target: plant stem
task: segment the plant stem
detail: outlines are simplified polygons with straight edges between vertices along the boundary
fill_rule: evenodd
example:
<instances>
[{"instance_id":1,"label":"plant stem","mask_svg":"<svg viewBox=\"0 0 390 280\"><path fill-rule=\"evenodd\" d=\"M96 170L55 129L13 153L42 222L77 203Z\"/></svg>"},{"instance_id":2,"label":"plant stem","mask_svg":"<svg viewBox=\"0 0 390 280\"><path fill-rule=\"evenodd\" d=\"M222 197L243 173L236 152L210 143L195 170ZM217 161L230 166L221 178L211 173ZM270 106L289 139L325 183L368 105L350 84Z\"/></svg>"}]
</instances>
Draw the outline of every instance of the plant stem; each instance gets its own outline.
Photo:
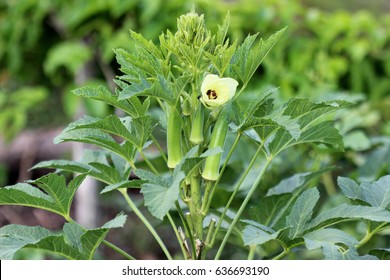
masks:
<instances>
[{"instance_id":1,"label":"plant stem","mask_svg":"<svg viewBox=\"0 0 390 280\"><path fill-rule=\"evenodd\" d=\"M256 245L251 245L249 250L247 260L253 260L254 258L255 253L256 249Z\"/></svg>"},{"instance_id":2,"label":"plant stem","mask_svg":"<svg viewBox=\"0 0 390 280\"><path fill-rule=\"evenodd\" d=\"M156 138L152 135L151 134L151 138L154 143L159 151L161 155L165 162L166 164L168 161L168 160L165 154L165 153L161 147L161 146L158 142Z\"/></svg>"},{"instance_id":3,"label":"plant stem","mask_svg":"<svg viewBox=\"0 0 390 280\"><path fill-rule=\"evenodd\" d=\"M374 235L383 229L384 226L388 224L389 223L385 222L381 224L373 230L371 232L368 228L364 238L360 240L358 244L355 245L355 248L358 249L360 248L368 242L369 242L373 235Z\"/></svg>"},{"instance_id":4,"label":"plant stem","mask_svg":"<svg viewBox=\"0 0 390 280\"><path fill-rule=\"evenodd\" d=\"M142 150L139 150L141 156L144 160L148 166L153 172L154 173L158 175L160 173L157 170L149 160L147 156L144 154Z\"/></svg>"},{"instance_id":5,"label":"plant stem","mask_svg":"<svg viewBox=\"0 0 390 280\"><path fill-rule=\"evenodd\" d=\"M192 255L195 256L196 256L195 241L193 237L191 227L187 221L186 217L184 217L184 215L182 211L178 202L176 200L175 205L177 210L179 214L183 224L185 228L188 233L190 240L190 242L192 250Z\"/></svg>"},{"instance_id":6,"label":"plant stem","mask_svg":"<svg viewBox=\"0 0 390 280\"><path fill-rule=\"evenodd\" d=\"M172 257L158 234L150 223L138 208L131 199L127 193L127 189L118 189L119 191L124 197L126 201L130 207L138 217L144 224L153 236L158 243L168 259L172 261Z\"/></svg>"},{"instance_id":7,"label":"plant stem","mask_svg":"<svg viewBox=\"0 0 390 280\"><path fill-rule=\"evenodd\" d=\"M168 220L169 220L174 231L177 239L181 248L183 255L184 258L187 259L188 259L188 253L183 244L183 241L178 231L178 229L173 219L169 213L167 214Z\"/></svg>"},{"instance_id":8,"label":"plant stem","mask_svg":"<svg viewBox=\"0 0 390 280\"><path fill-rule=\"evenodd\" d=\"M235 217L230 225L228 230L223 239L221 244L215 257L215 261L219 259L224 248L230 235L232 232L236 223L237 223L240 218L243 211L250 200L250 199L254 193L263 177L271 162L273 158L272 157L268 157L266 162L255 182L248 193L240 207ZM261 151L261 145L258 150L258 152Z\"/></svg>"},{"instance_id":9,"label":"plant stem","mask_svg":"<svg viewBox=\"0 0 390 280\"><path fill-rule=\"evenodd\" d=\"M126 259L131 260L136 260L135 258L124 251L115 245L106 240L103 240L102 243L106 245L108 247L112 249L118 253L119 254L125 257Z\"/></svg>"},{"instance_id":10,"label":"plant stem","mask_svg":"<svg viewBox=\"0 0 390 280\"><path fill-rule=\"evenodd\" d=\"M327 191L328 196L330 196L336 193L337 191L334 183L333 182L332 176L331 172L327 172L322 175L323 183L325 187L326 193Z\"/></svg>"},{"instance_id":11,"label":"plant stem","mask_svg":"<svg viewBox=\"0 0 390 280\"><path fill-rule=\"evenodd\" d=\"M190 210L192 223L193 225L193 229L195 233L195 237L198 239L203 240L203 217L201 211L201 199L202 197L200 183L200 176L198 175L195 176L191 175L191 190L190 188L191 194L191 198L189 206Z\"/></svg>"},{"instance_id":12,"label":"plant stem","mask_svg":"<svg viewBox=\"0 0 390 280\"><path fill-rule=\"evenodd\" d=\"M279 260L283 258L285 256L290 252L290 249L288 248L284 248L284 250L279 254L272 259L275 260Z\"/></svg>"},{"instance_id":13,"label":"plant stem","mask_svg":"<svg viewBox=\"0 0 390 280\"><path fill-rule=\"evenodd\" d=\"M260 145L255 154L252 158L251 161L243 174L240 179L237 183L234 190L227 203L219 219L213 238L211 242L211 247L214 243L220 227L227 212L235 196L240 188L242 184L256 160L262 149L263 145Z\"/></svg>"}]
</instances>

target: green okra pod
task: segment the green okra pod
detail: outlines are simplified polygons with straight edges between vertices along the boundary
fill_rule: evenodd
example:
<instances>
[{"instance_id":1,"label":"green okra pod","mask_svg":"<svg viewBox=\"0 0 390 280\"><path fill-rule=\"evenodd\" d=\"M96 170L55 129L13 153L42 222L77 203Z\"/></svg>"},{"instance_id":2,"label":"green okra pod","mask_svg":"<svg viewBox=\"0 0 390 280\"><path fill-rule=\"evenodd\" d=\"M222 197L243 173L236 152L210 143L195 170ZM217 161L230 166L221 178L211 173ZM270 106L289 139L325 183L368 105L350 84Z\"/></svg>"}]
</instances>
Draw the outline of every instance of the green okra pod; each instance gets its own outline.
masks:
<instances>
[{"instance_id":1,"label":"green okra pod","mask_svg":"<svg viewBox=\"0 0 390 280\"><path fill-rule=\"evenodd\" d=\"M194 118L192 122L191 132L190 136L190 140L192 144L197 145L203 143L204 138L203 134L204 120L204 107L203 105L199 103L197 109L196 109Z\"/></svg>"},{"instance_id":2,"label":"green okra pod","mask_svg":"<svg viewBox=\"0 0 390 280\"><path fill-rule=\"evenodd\" d=\"M209 149L215 148L219 146L219 147L223 147L225 142L226 137L228 128L228 123L226 119L224 111L222 111L219 115L213 129L210 142L208 146ZM223 154L219 153L214 155L208 156L205 161L204 169L202 173L202 177L207 180L212 181L216 181L219 176L219 168L220 160L222 155Z\"/></svg>"},{"instance_id":3,"label":"green okra pod","mask_svg":"<svg viewBox=\"0 0 390 280\"><path fill-rule=\"evenodd\" d=\"M181 160L183 156L182 151L182 143L181 145L182 138L182 134L181 115L179 110L177 106L171 106L169 109L167 127L167 143L168 163L168 167L173 169L178 165Z\"/></svg>"}]
</instances>

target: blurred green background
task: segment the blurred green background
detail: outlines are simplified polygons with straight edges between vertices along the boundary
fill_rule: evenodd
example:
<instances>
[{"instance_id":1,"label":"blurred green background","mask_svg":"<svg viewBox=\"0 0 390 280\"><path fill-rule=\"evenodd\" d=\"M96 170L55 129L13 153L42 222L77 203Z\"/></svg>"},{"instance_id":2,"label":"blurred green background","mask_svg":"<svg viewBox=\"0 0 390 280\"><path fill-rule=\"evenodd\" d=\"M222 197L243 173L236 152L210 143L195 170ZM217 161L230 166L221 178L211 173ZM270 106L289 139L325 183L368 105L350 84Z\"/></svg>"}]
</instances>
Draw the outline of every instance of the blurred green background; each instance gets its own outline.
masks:
<instances>
[{"instance_id":1,"label":"blurred green background","mask_svg":"<svg viewBox=\"0 0 390 280\"><path fill-rule=\"evenodd\" d=\"M334 116L338 127L345 138L346 153L332 154L325 149L302 147L283 155L270 171L272 175L263 183L273 185L296 173L332 165L338 168L322 176L319 182L330 202L338 199L338 192L334 182L338 175L367 180L375 180L390 171L390 2L386 0L365 1L361 0L338 1L296 0L192 0L88 0L0 0L0 187L42 175L28 170L34 163L43 160L70 156L73 147L65 145L53 146L52 139L67 123L83 114L102 116L113 112L112 108L100 103L82 99L71 94L71 90L85 84L104 84L113 89L113 78L118 74L113 49L119 48L132 49L129 28L141 33L147 38L157 42L160 34L168 29L176 30L176 19L194 7L198 13L203 13L208 27L213 30L222 22L227 12L231 15L229 37L240 42L250 33L258 33L265 38L287 25L287 32L267 57L254 77L250 90L260 90L272 86L279 86L278 99L285 100L294 96L303 96L318 99L345 99L355 101L357 105ZM39 224L52 228L60 228L62 221L41 213L31 213L11 207L0 207L0 226L10 223ZM112 238L130 250L142 253L150 240L137 226L137 222L134 218L123 233L115 230ZM101 197L99 219L104 221L106 216L115 215L121 205L114 201L116 197ZM144 258L155 258L154 252L145 251ZM219 196L221 204L225 201L226 192L220 191ZM125 243L129 235L138 242ZM168 231L164 225L160 225L161 232Z\"/></svg>"}]
</instances>

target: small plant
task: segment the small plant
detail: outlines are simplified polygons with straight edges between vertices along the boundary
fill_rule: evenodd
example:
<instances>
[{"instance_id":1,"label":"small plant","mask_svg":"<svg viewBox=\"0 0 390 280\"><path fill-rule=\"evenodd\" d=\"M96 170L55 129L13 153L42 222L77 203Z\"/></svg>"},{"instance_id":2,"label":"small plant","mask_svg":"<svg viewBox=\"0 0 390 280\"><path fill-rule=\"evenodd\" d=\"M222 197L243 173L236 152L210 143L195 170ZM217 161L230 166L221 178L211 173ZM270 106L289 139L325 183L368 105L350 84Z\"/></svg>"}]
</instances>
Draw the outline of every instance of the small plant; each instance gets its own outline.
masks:
<instances>
[{"instance_id":1,"label":"small plant","mask_svg":"<svg viewBox=\"0 0 390 280\"><path fill-rule=\"evenodd\" d=\"M53 232L41 227L9 225L0 229L0 258L9 260L20 248L38 248L51 251L70 259L92 259L97 248L103 243L130 260L136 258L104 239L111 228L122 227L127 217L122 213L98 229L86 229L72 219L70 210L75 193L86 176L91 176L104 184L101 195L117 190L154 237L168 260L174 258L165 243L128 193L128 188L140 188L146 207L155 218L168 221L180 247L182 259L220 259L232 234L240 236L240 246L248 248L248 258L270 258L279 259L289 254L294 247L305 245L308 250L322 249L324 256L331 259L360 258L375 258L373 253L388 254L388 249L378 249L370 255L360 256L358 249L378 233L390 226L390 204L388 176L372 184L366 183L359 185L348 178L339 178L339 184L343 192L354 204L343 204L321 211L313 218L314 208L321 194L316 187L309 188L307 183L331 169L318 169L295 175L275 186L268 186L263 194L256 192L273 162L283 152L299 144L316 144L335 151L343 151L343 140L330 117L336 111L351 104L341 100L313 102L306 98L293 98L281 105L274 99L275 89L260 93L248 92L247 87L260 64L282 35L285 29L280 30L266 40L260 39L258 34L248 35L241 45L227 38L229 14L214 35L206 28L203 16L191 11L178 19L176 33L169 31L160 35L158 45L145 39L141 34L130 32L136 45L134 54L121 49L115 51L122 75L114 79L117 87L114 93L102 86L96 88L84 87L73 91L76 95L104 102L122 111L122 116L112 115L102 118L86 116L72 123L55 139L56 143L75 141L96 145L101 149L85 151L83 162L56 160L39 163L33 168L54 168L61 172L76 172L80 174L68 182L63 175L52 173L33 181L29 181L0 189L0 205L19 205L44 209L62 216L67 220L61 232ZM254 149L254 153L242 155L249 160L235 172L240 175L234 180L226 180L231 161L241 144ZM366 234L359 240L346 232L331 226L347 220L365 220ZM228 182L230 196L222 210L213 207L215 195ZM144 152L152 146L157 149L164 164L160 166ZM243 214L252 199L258 206L251 210L253 219L244 219ZM155 136L155 130L164 130L166 138L163 142ZM160 118L153 118L150 110L159 111ZM266 247L269 242L276 242L277 246ZM233 201L240 201L238 208L233 207ZM242 193L243 184L250 186ZM237 196L244 193L243 200ZM132 173L137 179L130 179Z\"/></svg>"}]
</instances>

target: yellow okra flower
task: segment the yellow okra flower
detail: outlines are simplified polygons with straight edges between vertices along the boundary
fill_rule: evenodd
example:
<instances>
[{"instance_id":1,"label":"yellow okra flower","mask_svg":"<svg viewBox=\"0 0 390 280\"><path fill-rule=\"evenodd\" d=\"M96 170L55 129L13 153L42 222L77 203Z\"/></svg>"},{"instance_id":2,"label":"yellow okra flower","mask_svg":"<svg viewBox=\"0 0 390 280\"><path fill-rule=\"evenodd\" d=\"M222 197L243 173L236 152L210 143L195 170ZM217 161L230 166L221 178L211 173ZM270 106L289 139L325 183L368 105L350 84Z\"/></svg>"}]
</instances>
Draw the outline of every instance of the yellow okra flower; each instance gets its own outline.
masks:
<instances>
[{"instance_id":1,"label":"yellow okra flower","mask_svg":"<svg viewBox=\"0 0 390 280\"><path fill-rule=\"evenodd\" d=\"M236 91L237 85L238 87L238 82L232 78L219 78L218 75L209 74L204 77L201 87L201 97L200 99L203 104L210 109L219 107L223 105L229 101L234 95Z\"/></svg>"}]
</instances>

